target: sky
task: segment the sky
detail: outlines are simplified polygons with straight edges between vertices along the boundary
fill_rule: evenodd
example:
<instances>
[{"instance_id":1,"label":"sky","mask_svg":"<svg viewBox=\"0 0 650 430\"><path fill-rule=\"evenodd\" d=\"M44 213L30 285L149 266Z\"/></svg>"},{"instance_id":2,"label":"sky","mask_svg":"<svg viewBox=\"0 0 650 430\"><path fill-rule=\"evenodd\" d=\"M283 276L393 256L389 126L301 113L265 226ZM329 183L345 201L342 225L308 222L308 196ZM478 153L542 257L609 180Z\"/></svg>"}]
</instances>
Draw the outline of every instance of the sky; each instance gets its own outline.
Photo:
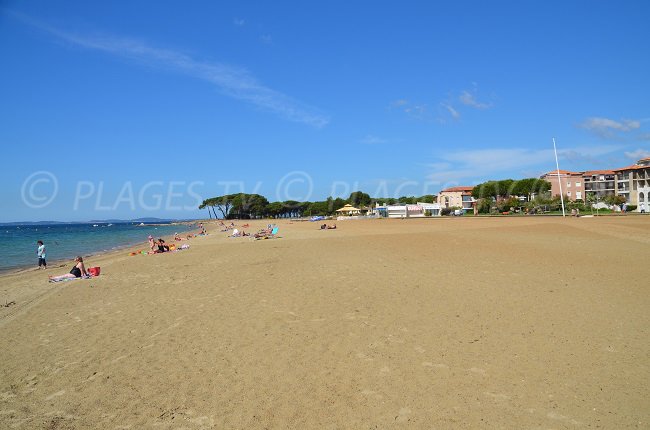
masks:
<instances>
[{"instance_id":1,"label":"sky","mask_svg":"<svg viewBox=\"0 0 650 430\"><path fill-rule=\"evenodd\" d=\"M260 2L82 1L4 1L0 2L0 145L3 159L0 222L48 220L69 221L138 217L193 218L208 215L196 208L203 199L233 192L259 193L271 200L321 200L361 190L379 198L431 194L449 186L470 185L493 179L536 177L555 168L552 137L556 139L560 169L580 171L623 167L650 155L650 25L650 1L435 1L384 2L370 1Z\"/></svg>"}]
</instances>

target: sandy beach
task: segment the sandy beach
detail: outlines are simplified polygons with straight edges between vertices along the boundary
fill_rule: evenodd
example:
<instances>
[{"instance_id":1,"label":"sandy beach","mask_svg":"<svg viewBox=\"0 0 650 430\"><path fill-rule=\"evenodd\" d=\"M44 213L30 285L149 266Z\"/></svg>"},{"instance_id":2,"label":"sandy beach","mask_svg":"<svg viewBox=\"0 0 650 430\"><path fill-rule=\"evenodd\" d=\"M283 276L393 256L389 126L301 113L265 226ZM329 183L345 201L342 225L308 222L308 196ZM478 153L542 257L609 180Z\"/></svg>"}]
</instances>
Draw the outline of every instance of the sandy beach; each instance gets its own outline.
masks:
<instances>
[{"instance_id":1,"label":"sandy beach","mask_svg":"<svg viewBox=\"0 0 650 430\"><path fill-rule=\"evenodd\" d=\"M46 275L66 273L71 266L3 275L0 290L0 309L0 429L140 429L144 428L233 429L535 428L544 429L603 428L650 428L650 215L574 219L554 217L340 221L336 230L318 230L318 223L280 221L280 239L253 241L248 238L227 238L214 223L207 224L209 236L191 239L189 251L148 256L129 256L126 250L89 259L86 266L102 266L99 278L49 284ZM269 221L252 221L251 232Z\"/></svg>"}]
</instances>

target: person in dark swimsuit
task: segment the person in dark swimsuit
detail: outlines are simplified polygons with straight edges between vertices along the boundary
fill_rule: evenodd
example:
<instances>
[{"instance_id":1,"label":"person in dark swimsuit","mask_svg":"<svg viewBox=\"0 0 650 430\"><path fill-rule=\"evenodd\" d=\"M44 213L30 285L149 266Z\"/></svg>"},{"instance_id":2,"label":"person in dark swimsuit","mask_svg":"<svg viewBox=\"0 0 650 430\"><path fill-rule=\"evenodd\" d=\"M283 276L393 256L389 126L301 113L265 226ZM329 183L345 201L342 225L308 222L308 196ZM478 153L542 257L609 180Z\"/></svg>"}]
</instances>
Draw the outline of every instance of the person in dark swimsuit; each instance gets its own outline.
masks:
<instances>
[{"instance_id":1,"label":"person in dark swimsuit","mask_svg":"<svg viewBox=\"0 0 650 430\"><path fill-rule=\"evenodd\" d=\"M66 278L79 278L83 276L89 276L85 268L82 257L80 256L75 258L75 265L68 274L63 275L59 276L50 276L49 278L50 282L54 282L62 280Z\"/></svg>"},{"instance_id":2,"label":"person in dark swimsuit","mask_svg":"<svg viewBox=\"0 0 650 430\"><path fill-rule=\"evenodd\" d=\"M161 237L158 241L158 252L162 253L163 252L167 252L170 250L168 245L166 245L164 240Z\"/></svg>"},{"instance_id":3,"label":"person in dark swimsuit","mask_svg":"<svg viewBox=\"0 0 650 430\"><path fill-rule=\"evenodd\" d=\"M78 278L79 277L81 277L81 270L76 266L74 266L69 273L73 275Z\"/></svg>"}]
</instances>

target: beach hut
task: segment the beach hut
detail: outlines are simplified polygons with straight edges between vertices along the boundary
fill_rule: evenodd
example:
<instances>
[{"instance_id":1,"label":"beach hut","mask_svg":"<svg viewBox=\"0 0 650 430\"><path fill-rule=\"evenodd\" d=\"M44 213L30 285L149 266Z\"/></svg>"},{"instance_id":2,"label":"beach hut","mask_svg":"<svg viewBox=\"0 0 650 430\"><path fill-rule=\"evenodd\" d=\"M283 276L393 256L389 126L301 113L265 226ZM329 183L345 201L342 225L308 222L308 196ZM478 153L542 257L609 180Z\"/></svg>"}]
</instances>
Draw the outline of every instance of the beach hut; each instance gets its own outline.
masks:
<instances>
[{"instance_id":1,"label":"beach hut","mask_svg":"<svg viewBox=\"0 0 650 430\"><path fill-rule=\"evenodd\" d=\"M337 210L336 212L341 215L346 215L350 216L354 215L358 215L361 214L360 209L356 208L349 204L346 204L345 206Z\"/></svg>"}]
</instances>

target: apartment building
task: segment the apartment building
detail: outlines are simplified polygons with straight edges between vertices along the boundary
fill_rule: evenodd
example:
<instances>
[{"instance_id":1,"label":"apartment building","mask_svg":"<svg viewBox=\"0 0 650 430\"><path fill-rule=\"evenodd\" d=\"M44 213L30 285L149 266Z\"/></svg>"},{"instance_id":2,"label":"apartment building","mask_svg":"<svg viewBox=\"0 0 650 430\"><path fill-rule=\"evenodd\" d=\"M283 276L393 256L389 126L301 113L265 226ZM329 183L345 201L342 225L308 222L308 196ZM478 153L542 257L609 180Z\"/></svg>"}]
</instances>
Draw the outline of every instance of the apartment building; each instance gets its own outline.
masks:
<instances>
[{"instance_id":1,"label":"apartment building","mask_svg":"<svg viewBox=\"0 0 650 430\"><path fill-rule=\"evenodd\" d=\"M637 205L636 211L650 212L650 157L638 160L636 164L622 168L614 170L616 177L616 194L625 197L628 204Z\"/></svg>"},{"instance_id":2,"label":"apartment building","mask_svg":"<svg viewBox=\"0 0 650 430\"><path fill-rule=\"evenodd\" d=\"M474 187L462 186L458 186L445 189L439 192L437 200L441 208L447 208L456 207L461 208L465 211L472 211L475 200L472 196L472 191Z\"/></svg>"},{"instance_id":3,"label":"apartment building","mask_svg":"<svg viewBox=\"0 0 650 430\"><path fill-rule=\"evenodd\" d=\"M558 171L551 171L541 176L540 178L551 183L551 195L560 195L561 192L571 200L585 200L585 183L582 172L574 172L563 170L559 170L559 177L558 175Z\"/></svg>"},{"instance_id":4,"label":"apartment building","mask_svg":"<svg viewBox=\"0 0 650 430\"><path fill-rule=\"evenodd\" d=\"M604 197L610 195L616 195L617 189L615 172L612 170L595 170L583 172L582 174L584 182L585 196L593 196L600 200Z\"/></svg>"},{"instance_id":5,"label":"apartment building","mask_svg":"<svg viewBox=\"0 0 650 430\"><path fill-rule=\"evenodd\" d=\"M540 178L551 182L551 195L560 195L560 182L562 186L562 192L571 200L586 200L588 196L594 196L599 200L608 195L619 195L625 197L628 204L636 205L638 211L650 212L650 157L638 160L636 164L618 169L608 170L596 170L581 172L572 172L564 170L552 171L540 176Z\"/></svg>"}]
</instances>

